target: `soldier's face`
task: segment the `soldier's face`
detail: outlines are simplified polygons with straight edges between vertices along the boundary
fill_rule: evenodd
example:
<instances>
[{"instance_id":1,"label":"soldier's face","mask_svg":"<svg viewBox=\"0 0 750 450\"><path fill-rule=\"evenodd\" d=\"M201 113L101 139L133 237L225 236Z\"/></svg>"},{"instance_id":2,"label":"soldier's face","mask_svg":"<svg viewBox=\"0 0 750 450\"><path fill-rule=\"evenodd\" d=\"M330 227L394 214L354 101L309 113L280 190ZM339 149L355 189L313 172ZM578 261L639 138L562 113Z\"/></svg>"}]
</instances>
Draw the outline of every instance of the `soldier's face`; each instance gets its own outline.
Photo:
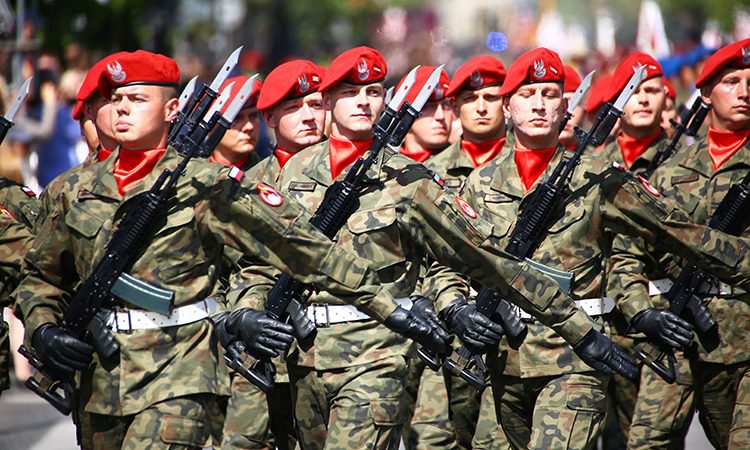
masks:
<instances>
[{"instance_id":1,"label":"soldier's face","mask_svg":"<svg viewBox=\"0 0 750 450\"><path fill-rule=\"evenodd\" d=\"M571 142L575 140L575 134L574 129L576 126L580 126L584 119L585 115L584 106L580 104L574 108L573 113L570 119L566 124L565 128L560 135L560 140L566 142ZM570 102L575 92L565 92L563 95L566 101Z\"/></svg>"},{"instance_id":2,"label":"soldier's face","mask_svg":"<svg viewBox=\"0 0 750 450\"><path fill-rule=\"evenodd\" d=\"M170 88L151 85L136 85L116 88L112 93L111 101L112 105L111 118L115 138L124 148L134 150L146 150L166 147L166 139L170 122L176 115L178 104L178 100L169 94Z\"/></svg>"},{"instance_id":3,"label":"soldier's face","mask_svg":"<svg viewBox=\"0 0 750 450\"><path fill-rule=\"evenodd\" d=\"M463 138L473 142L483 142L505 136L505 117L503 109L503 100L499 93L501 86L489 86L476 90L464 90L458 93L455 100L456 106L463 130Z\"/></svg>"},{"instance_id":4,"label":"soldier's face","mask_svg":"<svg viewBox=\"0 0 750 450\"><path fill-rule=\"evenodd\" d=\"M351 140L365 140L372 137L372 127L384 109L384 89L382 83L375 83L361 86L342 82L336 85L324 94L324 104L331 112L331 134Z\"/></svg>"},{"instance_id":5,"label":"soldier's face","mask_svg":"<svg viewBox=\"0 0 750 450\"><path fill-rule=\"evenodd\" d=\"M718 130L729 131L745 130L750 128L750 68L743 69L726 69L719 73L710 87L702 90L703 99L711 105L712 126Z\"/></svg>"},{"instance_id":6,"label":"soldier's face","mask_svg":"<svg viewBox=\"0 0 750 450\"><path fill-rule=\"evenodd\" d=\"M227 130L218 146L221 151L228 154L233 154L237 156L244 156L255 150L260 134L260 115L256 107L252 107L244 108L239 112L232 124L231 128Z\"/></svg>"},{"instance_id":7,"label":"soldier's face","mask_svg":"<svg viewBox=\"0 0 750 450\"><path fill-rule=\"evenodd\" d=\"M444 99L439 101L431 101L426 103L423 108L420 115L414 122L407 136L406 145L413 143L424 149L433 150L438 150L448 146L454 117L453 110L453 103L452 99Z\"/></svg>"},{"instance_id":8,"label":"soldier's face","mask_svg":"<svg viewBox=\"0 0 750 450\"><path fill-rule=\"evenodd\" d=\"M318 143L322 138L325 127L326 112L323 106L322 94L317 91L301 98L282 101L273 107L264 114L268 126L274 129L278 146L283 149L292 152L298 151L308 146Z\"/></svg>"},{"instance_id":9,"label":"soldier's face","mask_svg":"<svg viewBox=\"0 0 750 450\"><path fill-rule=\"evenodd\" d=\"M671 119L677 119L678 113L675 102L675 100L669 97L666 97L665 102L665 106L662 112L661 119L661 128L667 132L667 134L671 136L673 134L673 130L671 122Z\"/></svg>"},{"instance_id":10,"label":"soldier's face","mask_svg":"<svg viewBox=\"0 0 750 450\"><path fill-rule=\"evenodd\" d=\"M558 138L558 130L568 102L563 96L562 84L552 82L544 82L523 85L506 99L504 106L505 114L509 116L514 126L514 132L518 142L526 148L548 148L556 145Z\"/></svg>"},{"instance_id":11,"label":"soldier's face","mask_svg":"<svg viewBox=\"0 0 750 450\"><path fill-rule=\"evenodd\" d=\"M109 98L105 98L99 95L95 95L91 100L87 101L84 105L84 114L93 122L97 134L97 138L104 147L111 150L115 148L117 144L112 126L111 118L113 113L112 109L112 105Z\"/></svg>"},{"instance_id":12,"label":"soldier's face","mask_svg":"<svg viewBox=\"0 0 750 450\"><path fill-rule=\"evenodd\" d=\"M623 108L623 114L621 118L621 127L626 134L635 135L641 134L636 132L631 132L632 129L643 130L650 132L656 132L661 124L661 115L664 108L666 96L666 91L661 77L655 77L641 83L637 90L635 91Z\"/></svg>"}]
</instances>

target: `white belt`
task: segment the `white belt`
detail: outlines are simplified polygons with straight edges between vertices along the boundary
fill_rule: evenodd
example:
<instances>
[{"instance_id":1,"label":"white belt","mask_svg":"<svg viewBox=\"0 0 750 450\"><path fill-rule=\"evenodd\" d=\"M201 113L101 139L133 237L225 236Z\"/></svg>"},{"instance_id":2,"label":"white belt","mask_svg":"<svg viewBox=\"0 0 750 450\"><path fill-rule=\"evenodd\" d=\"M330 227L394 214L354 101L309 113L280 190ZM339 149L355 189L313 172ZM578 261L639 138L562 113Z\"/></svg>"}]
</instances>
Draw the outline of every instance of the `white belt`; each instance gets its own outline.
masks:
<instances>
[{"instance_id":1,"label":"white belt","mask_svg":"<svg viewBox=\"0 0 750 450\"><path fill-rule=\"evenodd\" d=\"M713 285L707 291L701 293L712 295L732 296L733 295L746 294L747 291L741 288L737 288L725 283L721 282ZM649 296L655 296L667 294L670 289L673 285L673 280L666 278L649 281Z\"/></svg>"},{"instance_id":2,"label":"white belt","mask_svg":"<svg viewBox=\"0 0 750 450\"><path fill-rule=\"evenodd\" d=\"M307 307L307 317L318 327L326 327L332 324L372 320L374 319L366 313L362 312L352 305L343 305L319 303L315 303ZM412 301L408 298L399 298L395 300L398 305L407 310L411 309L412 305Z\"/></svg>"},{"instance_id":3,"label":"white belt","mask_svg":"<svg viewBox=\"0 0 750 450\"><path fill-rule=\"evenodd\" d=\"M137 310L129 309L122 311L111 311L107 321L107 326L116 332L129 332L133 330L163 328L192 323L206 318L212 315L217 309L217 303L214 298L210 297L202 301L182 306L175 308L169 316L154 312L145 310Z\"/></svg>"},{"instance_id":4,"label":"white belt","mask_svg":"<svg viewBox=\"0 0 750 450\"><path fill-rule=\"evenodd\" d=\"M591 317L598 316L609 313L613 310L615 305L614 300L610 297L604 297L600 298L595 298L575 300L576 306L584 311ZM517 308L518 316L523 320L535 320L534 316L519 308Z\"/></svg>"}]
</instances>

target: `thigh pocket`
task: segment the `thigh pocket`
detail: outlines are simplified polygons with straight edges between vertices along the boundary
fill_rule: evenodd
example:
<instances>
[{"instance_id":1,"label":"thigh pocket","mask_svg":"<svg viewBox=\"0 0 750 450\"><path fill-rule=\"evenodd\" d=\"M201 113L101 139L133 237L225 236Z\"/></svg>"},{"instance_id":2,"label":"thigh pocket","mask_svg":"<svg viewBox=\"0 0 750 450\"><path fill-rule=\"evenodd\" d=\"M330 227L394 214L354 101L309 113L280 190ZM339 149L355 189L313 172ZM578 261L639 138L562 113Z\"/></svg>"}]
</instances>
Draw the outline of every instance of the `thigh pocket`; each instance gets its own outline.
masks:
<instances>
[{"instance_id":1,"label":"thigh pocket","mask_svg":"<svg viewBox=\"0 0 750 450\"><path fill-rule=\"evenodd\" d=\"M192 448L202 448L207 446L210 434L208 426L204 421L194 418L175 416L163 416L160 431L160 437L162 441L167 444L171 444L180 445Z\"/></svg>"},{"instance_id":2,"label":"thigh pocket","mask_svg":"<svg viewBox=\"0 0 750 450\"><path fill-rule=\"evenodd\" d=\"M567 449L580 449L593 448L595 440L601 431L606 410L606 397L601 386L574 385L568 387L566 405L569 411L569 416L572 423L560 425L564 429L569 429Z\"/></svg>"}]
</instances>

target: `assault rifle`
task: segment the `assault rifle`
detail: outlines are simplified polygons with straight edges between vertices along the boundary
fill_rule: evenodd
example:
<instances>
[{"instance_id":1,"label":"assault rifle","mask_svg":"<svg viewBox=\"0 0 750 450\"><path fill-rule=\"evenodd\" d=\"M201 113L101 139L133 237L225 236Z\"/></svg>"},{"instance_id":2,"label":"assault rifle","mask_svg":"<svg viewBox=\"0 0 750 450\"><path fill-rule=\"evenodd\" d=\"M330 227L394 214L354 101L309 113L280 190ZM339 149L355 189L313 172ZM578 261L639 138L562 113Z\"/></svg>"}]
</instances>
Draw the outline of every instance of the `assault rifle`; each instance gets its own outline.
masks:
<instances>
[{"instance_id":1,"label":"assault rifle","mask_svg":"<svg viewBox=\"0 0 750 450\"><path fill-rule=\"evenodd\" d=\"M683 268L666 295L671 312L694 323L697 335L706 350L710 352L718 347L719 343L718 325L709 312L703 301L713 287L718 291L719 284L713 276L691 265ZM732 186L724 197L709 221L709 227L736 236L741 235L743 222L750 207L750 171L741 182ZM647 342L636 348L636 357L651 368L668 383L674 383L676 379L674 352L670 349L660 348L651 343ZM666 357L667 365L663 362Z\"/></svg>"},{"instance_id":2,"label":"assault rifle","mask_svg":"<svg viewBox=\"0 0 750 450\"><path fill-rule=\"evenodd\" d=\"M607 103L600 111L589 132L579 131L579 142L573 155L569 158L562 158L549 178L539 185L532 194L517 221L516 225L512 231L505 251L519 259L526 259L530 257L543 240L550 225L562 207L573 172L586 148L594 142L603 142L610 133L621 114L625 104L639 85L645 73L645 68L640 68L633 75L624 89L614 103ZM502 317L502 324L509 336L519 337L526 331L526 327L515 312L515 307L490 289L482 288L476 300L476 310L490 319L496 312ZM443 367L466 381L476 389L482 391L486 387L483 364L478 356L471 353L465 346L461 347L445 360ZM585 78L593 77L593 73Z\"/></svg>"},{"instance_id":3,"label":"assault rifle","mask_svg":"<svg viewBox=\"0 0 750 450\"><path fill-rule=\"evenodd\" d=\"M668 145L660 148L659 149L647 168L641 175L648 179L656 169L675 153L679 145L683 133L695 138L707 115L710 110L710 106L703 101L697 90L690 109L684 109L680 115L679 121L672 119L671 123L675 131Z\"/></svg>"},{"instance_id":4,"label":"assault rifle","mask_svg":"<svg viewBox=\"0 0 750 450\"><path fill-rule=\"evenodd\" d=\"M434 71L412 104L404 101L416 79L417 66L408 74L404 82L388 104L383 114L374 127L374 139L366 158L359 158L351 167L343 180L335 182L327 189L322 202L309 222L332 240L358 207L361 187L368 171L377 159L382 149L387 145L399 147L409 129L433 91L444 66L440 66ZM266 311L276 320L287 321L289 308L301 308L309 295L311 287L295 280L287 274L282 274L269 292L266 302ZM244 350L242 342L235 339L225 353L227 364L263 391L268 392L273 386L274 367L270 361L261 361ZM306 325L292 323L298 342L307 343L314 338L315 326L308 321Z\"/></svg>"},{"instance_id":5,"label":"assault rifle","mask_svg":"<svg viewBox=\"0 0 750 450\"><path fill-rule=\"evenodd\" d=\"M4 116L0 116L0 143L3 142L9 130L13 125L13 120L29 93L30 85L32 78L28 78L21 86L15 99L6 112Z\"/></svg>"},{"instance_id":6,"label":"assault rifle","mask_svg":"<svg viewBox=\"0 0 750 450\"><path fill-rule=\"evenodd\" d=\"M228 98L228 93L205 108L196 108L189 110L181 133L167 144L180 150L185 156L173 170L165 169L150 190L133 198L129 202L123 218L107 244L104 255L97 263L90 275L73 297L60 326L71 335L81 340L90 336L96 350L102 359L111 358L120 348L106 325L108 312L103 308L110 304L118 288L125 289L135 283L146 289L145 295L152 295L164 300L166 315L171 311L173 292L153 287L134 278L126 273L141 248L149 242L155 225L168 209L167 204L173 194L175 184L192 158L217 125L231 123L247 99L252 85L243 87L245 94L237 96L223 115L219 112ZM24 383L27 387L52 404L57 410L66 415L70 414L74 406L75 388L73 377L46 366L32 348L22 346L19 351L37 371ZM195 104L200 105L204 99L196 99ZM216 99L216 92L209 95ZM200 90L207 96L208 91Z\"/></svg>"}]
</instances>

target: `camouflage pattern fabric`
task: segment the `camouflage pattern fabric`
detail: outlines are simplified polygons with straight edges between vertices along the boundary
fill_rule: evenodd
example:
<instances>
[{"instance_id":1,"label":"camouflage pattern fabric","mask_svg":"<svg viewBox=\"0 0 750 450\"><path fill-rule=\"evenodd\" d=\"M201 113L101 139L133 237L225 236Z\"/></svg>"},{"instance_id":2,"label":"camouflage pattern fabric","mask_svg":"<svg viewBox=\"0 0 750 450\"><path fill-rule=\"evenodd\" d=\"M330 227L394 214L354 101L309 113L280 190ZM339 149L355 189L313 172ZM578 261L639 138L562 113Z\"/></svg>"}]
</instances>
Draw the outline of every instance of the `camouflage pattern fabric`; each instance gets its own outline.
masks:
<instances>
[{"instance_id":1,"label":"camouflage pattern fabric","mask_svg":"<svg viewBox=\"0 0 750 450\"><path fill-rule=\"evenodd\" d=\"M706 224L732 184L740 182L747 172L747 157L745 152L739 151L726 162L719 170L715 171L707 151L706 137L680 151L655 172L652 178L654 186L680 203L697 224ZM720 343L718 348L709 353L696 340L695 349L698 359L692 362L694 375L698 381L698 372L707 373L718 364L735 373L737 365L745 366L750 358L750 350L744 338L750 325L744 318L748 317L747 293L730 295L710 296L704 301L719 326ZM637 239L617 243L617 248L629 251L641 251L652 257L641 266L618 254L613 255L613 272L617 271L622 287L620 306L627 319L632 319L639 311L651 307L668 307L666 301L660 297L647 297L647 279L658 279L667 276L673 278L678 274L683 264L679 259L657 252ZM741 415L731 418L736 403L743 393L725 394L726 377L718 375L700 379L706 381L701 385L696 386L696 399L702 422L713 443L722 448L729 440L729 426L735 418L739 421L730 427L739 431L746 426ZM737 247L730 247L724 250L729 258L736 258L735 271L736 277L727 281L742 285L742 262L745 258ZM705 239L706 245L720 246L707 235ZM739 388L741 383L730 383Z\"/></svg>"},{"instance_id":2,"label":"camouflage pattern fabric","mask_svg":"<svg viewBox=\"0 0 750 450\"><path fill-rule=\"evenodd\" d=\"M510 448L510 445L503 429L497 418L494 396L491 387L491 380L487 380L487 387L482 393L480 401L480 409L475 433L471 442L471 448L477 450L504 450Z\"/></svg>"},{"instance_id":3,"label":"camouflage pattern fabric","mask_svg":"<svg viewBox=\"0 0 750 450\"><path fill-rule=\"evenodd\" d=\"M425 363L420 358L412 358L408 370L406 386L406 399L408 406L406 414L407 419L403 431L403 439L406 449L415 450L440 449L452 450L457 448L455 434L448 412L448 394L442 371L434 371L426 367Z\"/></svg>"},{"instance_id":4,"label":"camouflage pattern fabric","mask_svg":"<svg viewBox=\"0 0 750 450\"><path fill-rule=\"evenodd\" d=\"M668 145L666 133L662 133L641 155L639 155L628 169L635 174L641 174L647 169L651 161L655 156L661 146ZM625 164L621 149L616 139L608 142L600 149L595 152L596 157L611 162L616 162L621 164Z\"/></svg>"},{"instance_id":5,"label":"camouflage pattern fabric","mask_svg":"<svg viewBox=\"0 0 750 450\"><path fill-rule=\"evenodd\" d=\"M165 400L154 404L137 415L119 416L90 414L94 448L98 450L171 450L175 449L196 450L204 448L208 445L210 437L209 425L206 419L216 399L209 395L192 395Z\"/></svg>"}]
</instances>

